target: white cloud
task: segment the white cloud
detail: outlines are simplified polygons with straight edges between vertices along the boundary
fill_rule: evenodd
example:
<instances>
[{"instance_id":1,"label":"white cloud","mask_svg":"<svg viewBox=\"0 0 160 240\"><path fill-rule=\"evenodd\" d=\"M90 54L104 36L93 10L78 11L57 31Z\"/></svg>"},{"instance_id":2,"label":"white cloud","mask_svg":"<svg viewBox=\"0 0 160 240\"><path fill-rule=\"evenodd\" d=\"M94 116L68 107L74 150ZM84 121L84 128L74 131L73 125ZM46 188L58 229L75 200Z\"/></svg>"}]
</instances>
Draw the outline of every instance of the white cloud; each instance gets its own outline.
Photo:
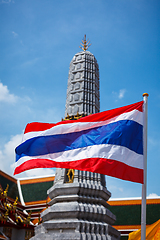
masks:
<instances>
[{"instance_id":1,"label":"white cloud","mask_svg":"<svg viewBox=\"0 0 160 240\"><path fill-rule=\"evenodd\" d=\"M112 192L111 193L115 192L119 193L119 194L124 192L123 188L122 187L118 187L115 185L107 185L108 190ZM108 175L107 178L108 179ZM107 181L108 181L109 180L107 180Z\"/></svg>"},{"instance_id":2,"label":"white cloud","mask_svg":"<svg viewBox=\"0 0 160 240\"><path fill-rule=\"evenodd\" d=\"M18 35L16 32L12 31L13 36L15 37L19 36Z\"/></svg>"},{"instance_id":3,"label":"white cloud","mask_svg":"<svg viewBox=\"0 0 160 240\"><path fill-rule=\"evenodd\" d=\"M12 2L13 3L15 2L11 0L0 0L0 4L3 3L8 4Z\"/></svg>"},{"instance_id":4,"label":"white cloud","mask_svg":"<svg viewBox=\"0 0 160 240\"><path fill-rule=\"evenodd\" d=\"M0 102L2 102L15 103L17 101L18 97L13 94L10 93L7 86L2 84L0 81Z\"/></svg>"},{"instance_id":5,"label":"white cloud","mask_svg":"<svg viewBox=\"0 0 160 240\"><path fill-rule=\"evenodd\" d=\"M121 89L119 92L118 98L121 99L123 98L126 91L125 89Z\"/></svg>"},{"instance_id":6,"label":"white cloud","mask_svg":"<svg viewBox=\"0 0 160 240\"><path fill-rule=\"evenodd\" d=\"M126 89L120 89L119 92L117 92L113 91L112 93L115 99L115 101L119 101L117 100L120 99L124 98L125 92L126 94Z\"/></svg>"},{"instance_id":7,"label":"white cloud","mask_svg":"<svg viewBox=\"0 0 160 240\"><path fill-rule=\"evenodd\" d=\"M54 175L55 173L55 169L45 168L37 168L39 169L34 169L26 171L25 174L27 177L39 176Z\"/></svg>"},{"instance_id":8,"label":"white cloud","mask_svg":"<svg viewBox=\"0 0 160 240\"><path fill-rule=\"evenodd\" d=\"M149 136L148 138L149 146L151 145L152 147L156 147L160 148L160 139L157 139L156 137L156 139L152 137Z\"/></svg>"},{"instance_id":9,"label":"white cloud","mask_svg":"<svg viewBox=\"0 0 160 240\"><path fill-rule=\"evenodd\" d=\"M155 198L159 197L157 194L153 193L150 194L146 197L149 198Z\"/></svg>"},{"instance_id":10,"label":"white cloud","mask_svg":"<svg viewBox=\"0 0 160 240\"><path fill-rule=\"evenodd\" d=\"M22 134L18 134L16 135L11 137L11 138L3 147L2 149L1 147L0 154L0 169L3 171L7 172L7 173L12 175L13 174L15 158L15 148L21 143L22 139Z\"/></svg>"},{"instance_id":11,"label":"white cloud","mask_svg":"<svg viewBox=\"0 0 160 240\"><path fill-rule=\"evenodd\" d=\"M32 59L25 62L21 64L21 67L24 68L35 65L39 60L40 58L37 57L37 58Z\"/></svg>"}]
</instances>

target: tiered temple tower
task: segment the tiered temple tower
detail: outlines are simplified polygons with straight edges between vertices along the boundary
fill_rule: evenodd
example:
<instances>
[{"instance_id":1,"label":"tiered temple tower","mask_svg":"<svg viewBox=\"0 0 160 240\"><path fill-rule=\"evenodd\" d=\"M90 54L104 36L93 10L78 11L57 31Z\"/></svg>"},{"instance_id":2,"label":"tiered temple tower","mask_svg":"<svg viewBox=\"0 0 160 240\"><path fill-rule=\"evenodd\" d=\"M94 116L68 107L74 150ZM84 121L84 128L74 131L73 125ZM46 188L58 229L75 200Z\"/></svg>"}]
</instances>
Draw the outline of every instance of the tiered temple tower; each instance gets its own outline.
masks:
<instances>
[{"instance_id":1,"label":"tiered temple tower","mask_svg":"<svg viewBox=\"0 0 160 240\"><path fill-rule=\"evenodd\" d=\"M115 240L120 238L119 232L111 226L115 222L116 218L108 209L108 204L107 202L111 195L111 193L106 189L105 176L100 174L70 169L57 169L54 184L48 191L49 196L51 200L49 203L50 207L44 211L41 215L43 223L36 227L36 235L31 240L35 240L41 239L46 240ZM99 80L99 68L96 60L93 54L87 51L89 44L85 36L82 42L82 52L76 53L71 62L69 72L67 94L65 115L65 119L76 119L92 113L96 113L100 111Z\"/></svg>"},{"instance_id":2,"label":"tiered temple tower","mask_svg":"<svg viewBox=\"0 0 160 240\"><path fill-rule=\"evenodd\" d=\"M100 110L100 105L99 82L99 67L96 59L93 54L88 51L85 50L75 54L70 64L67 93L66 104L65 116L66 118L68 114L70 116L74 116L78 113L77 112L81 115L86 115L99 112ZM86 49L87 47L83 48ZM86 42L86 40L83 41Z\"/></svg>"}]
</instances>

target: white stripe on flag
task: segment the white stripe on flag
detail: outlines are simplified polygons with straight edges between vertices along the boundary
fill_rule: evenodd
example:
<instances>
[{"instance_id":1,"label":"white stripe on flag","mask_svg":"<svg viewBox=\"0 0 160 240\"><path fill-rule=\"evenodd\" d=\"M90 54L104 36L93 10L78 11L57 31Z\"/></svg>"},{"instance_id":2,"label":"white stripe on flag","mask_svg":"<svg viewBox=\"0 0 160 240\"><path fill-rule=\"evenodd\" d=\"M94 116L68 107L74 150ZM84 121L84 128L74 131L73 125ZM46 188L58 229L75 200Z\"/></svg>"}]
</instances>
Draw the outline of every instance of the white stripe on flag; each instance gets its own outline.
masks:
<instances>
[{"instance_id":1,"label":"white stripe on flag","mask_svg":"<svg viewBox=\"0 0 160 240\"><path fill-rule=\"evenodd\" d=\"M133 110L133 111L125 113L122 114L110 119L105 121L95 122L77 122L65 124L62 123L62 124L55 126L52 128L42 131L33 132L29 132L24 134L22 142L24 142L29 139L34 137L41 136L46 136L60 134L64 134L68 133L77 132L88 129L106 125L110 123L117 122L121 120L132 120L142 125L143 125L143 113L137 110Z\"/></svg>"},{"instance_id":2,"label":"white stripe on flag","mask_svg":"<svg viewBox=\"0 0 160 240\"><path fill-rule=\"evenodd\" d=\"M19 159L15 164L16 168L25 162L26 162L32 159L38 159L36 158L43 159L47 159L52 160L58 162L68 162L82 160L88 158L104 158L118 161L135 168L143 169L143 155L135 153L135 152L127 148L122 146L118 146L110 144L102 144L100 145L95 145L77 149L71 150L55 153L37 156L32 157L28 156L25 156Z\"/></svg>"}]
</instances>

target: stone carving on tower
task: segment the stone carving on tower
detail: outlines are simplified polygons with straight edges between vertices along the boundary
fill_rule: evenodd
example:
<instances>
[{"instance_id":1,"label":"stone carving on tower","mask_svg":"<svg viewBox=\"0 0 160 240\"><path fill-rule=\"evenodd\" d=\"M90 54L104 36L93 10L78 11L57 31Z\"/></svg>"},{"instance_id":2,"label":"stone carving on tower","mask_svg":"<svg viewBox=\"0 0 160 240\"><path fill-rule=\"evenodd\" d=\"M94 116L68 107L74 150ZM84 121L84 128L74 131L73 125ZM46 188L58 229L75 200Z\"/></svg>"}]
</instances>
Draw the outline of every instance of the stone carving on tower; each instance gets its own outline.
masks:
<instances>
[{"instance_id":1,"label":"stone carving on tower","mask_svg":"<svg viewBox=\"0 0 160 240\"><path fill-rule=\"evenodd\" d=\"M72 60L70 64L68 80L67 96L66 101L65 117L69 116L73 116L77 114L77 112L81 115L86 115L99 112L100 110L100 105L99 82L99 67L96 59L93 54L88 51L87 50L89 46L86 40L86 36L85 35L82 46L83 51L80 52L76 54L75 55Z\"/></svg>"},{"instance_id":2,"label":"stone carving on tower","mask_svg":"<svg viewBox=\"0 0 160 240\"><path fill-rule=\"evenodd\" d=\"M32 240L39 240L37 239L50 240L116 240L121 239L118 231L111 226L115 222L116 218L108 209L108 204L107 202L111 195L111 194L106 187L105 176L101 174L69 169L56 169L54 185L47 192L51 200L49 203L49 207L41 213L42 223L36 227L35 232L36 233ZM61 120L73 119L77 119L86 115L99 112L100 111L99 80L99 70L97 61L93 54L87 51L90 44L86 39L86 35L82 41L82 51L76 54L73 58L70 65L69 72L67 93L65 114L65 118Z\"/></svg>"}]
</instances>

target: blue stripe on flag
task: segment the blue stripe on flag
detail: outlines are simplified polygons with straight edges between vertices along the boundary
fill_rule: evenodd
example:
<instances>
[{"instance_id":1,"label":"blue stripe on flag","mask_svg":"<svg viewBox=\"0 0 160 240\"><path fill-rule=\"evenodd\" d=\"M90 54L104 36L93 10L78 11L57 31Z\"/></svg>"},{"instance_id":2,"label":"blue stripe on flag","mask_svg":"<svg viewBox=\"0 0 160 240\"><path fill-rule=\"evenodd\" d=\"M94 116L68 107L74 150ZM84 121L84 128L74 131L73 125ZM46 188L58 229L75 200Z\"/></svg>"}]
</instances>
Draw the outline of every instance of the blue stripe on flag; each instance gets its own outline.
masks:
<instances>
[{"instance_id":1,"label":"blue stripe on flag","mask_svg":"<svg viewBox=\"0 0 160 240\"><path fill-rule=\"evenodd\" d=\"M53 153L70 150L94 145L105 144L109 144L118 145L126 147L135 152L139 154L143 154L142 136L143 126L134 121L128 120L120 120L122 121L115 122L107 125L85 130L78 132L69 133L65 134L61 134L48 136L40 136L32 138L23 143L16 148L16 162L21 157L26 155L29 156L38 156L46 154Z\"/></svg>"}]
</instances>

